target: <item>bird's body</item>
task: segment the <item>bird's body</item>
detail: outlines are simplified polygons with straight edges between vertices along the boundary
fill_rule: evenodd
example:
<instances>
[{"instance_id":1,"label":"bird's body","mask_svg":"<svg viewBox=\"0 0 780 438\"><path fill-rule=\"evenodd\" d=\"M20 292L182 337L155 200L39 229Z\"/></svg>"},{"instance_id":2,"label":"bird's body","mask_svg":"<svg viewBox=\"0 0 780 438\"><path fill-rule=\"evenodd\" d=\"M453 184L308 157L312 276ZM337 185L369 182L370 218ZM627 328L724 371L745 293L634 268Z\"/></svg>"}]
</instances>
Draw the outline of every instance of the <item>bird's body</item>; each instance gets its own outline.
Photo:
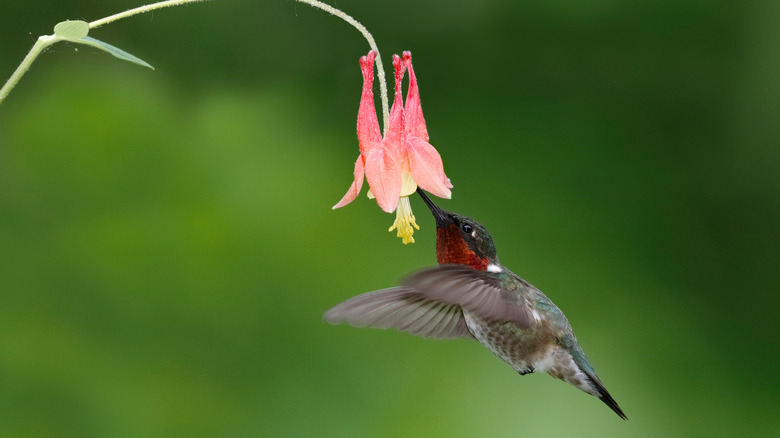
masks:
<instances>
[{"instance_id":1,"label":"bird's body","mask_svg":"<svg viewBox=\"0 0 780 438\"><path fill-rule=\"evenodd\" d=\"M529 309L531 316L528 327L524 328L516 324L490 320L467 310L463 310L464 318L471 334L492 352L507 363L521 375L537 372L545 372L599 398L604 398L605 403L622 416L622 412L603 386L578 343L571 326L565 316L554 303L540 291L509 270L497 274L503 278L500 284L503 290L515 292L514 301Z\"/></svg>"},{"instance_id":2,"label":"bird's body","mask_svg":"<svg viewBox=\"0 0 780 438\"><path fill-rule=\"evenodd\" d=\"M535 372L545 372L599 398L623 419L627 417L604 387L582 350L565 315L546 295L499 263L492 238L483 226L469 218L439 209L425 194L418 190L436 218L437 228L437 259L440 265L411 275L399 287L362 294L340 304L325 313L325 320L332 323L347 322L353 325L396 329L418 335L442 339L469 338L477 340L522 375Z\"/></svg>"}]
</instances>

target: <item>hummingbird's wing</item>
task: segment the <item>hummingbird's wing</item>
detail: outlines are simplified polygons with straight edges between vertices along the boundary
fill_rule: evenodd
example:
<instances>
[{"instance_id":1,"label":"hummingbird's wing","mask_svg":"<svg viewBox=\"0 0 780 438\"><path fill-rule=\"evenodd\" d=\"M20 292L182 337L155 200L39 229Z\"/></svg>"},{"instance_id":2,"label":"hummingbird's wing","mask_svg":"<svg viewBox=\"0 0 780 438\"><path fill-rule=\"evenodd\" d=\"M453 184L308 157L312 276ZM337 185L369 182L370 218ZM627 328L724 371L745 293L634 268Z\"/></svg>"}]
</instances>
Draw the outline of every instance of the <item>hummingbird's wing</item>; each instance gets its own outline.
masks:
<instances>
[{"instance_id":1,"label":"hummingbird's wing","mask_svg":"<svg viewBox=\"0 0 780 438\"><path fill-rule=\"evenodd\" d=\"M455 265L442 265L438 267L423 270L405 279L400 287L366 293L342 302L325 313L324 320L333 324L345 322L357 327L392 328L425 337L448 339L464 337L473 338L463 317L463 308L489 321L510 322L522 328L529 328L531 317L528 308L522 303L518 303L518 295L502 288L498 276L494 273L479 271L467 266Z\"/></svg>"},{"instance_id":2,"label":"hummingbird's wing","mask_svg":"<svg viewBox=\"0 0 780 438\"><path fill-rule=\"evenodd\" d=\"M428 299L411 289L403 287L398 287L366 293L352 298L337 305L325 313L324 320L329 323L334 324L345 322L357 327L367 326L384 329L393 328L420 336L440 339L473 338L467 327L461 308L454 304L447 304Z\"/></svg>"},{"instance_id":3,"label":"hummingbird's wing","mask_svg":"<svg viewBox=\"0 0 780 438\"><path fill-rule=\"evenodd\" d=\"M403 281L402 286L414 290L426 298L450 305L454 304L475 314L486 320L505 323L510 322L521 328L529 328L532 320L532 313L523 299L515 292L505 289L501 283L500 274L491 272L477 270L465 265L445 264L435 268L426 269L412 275Z\"/></svg>"}]
</instances>

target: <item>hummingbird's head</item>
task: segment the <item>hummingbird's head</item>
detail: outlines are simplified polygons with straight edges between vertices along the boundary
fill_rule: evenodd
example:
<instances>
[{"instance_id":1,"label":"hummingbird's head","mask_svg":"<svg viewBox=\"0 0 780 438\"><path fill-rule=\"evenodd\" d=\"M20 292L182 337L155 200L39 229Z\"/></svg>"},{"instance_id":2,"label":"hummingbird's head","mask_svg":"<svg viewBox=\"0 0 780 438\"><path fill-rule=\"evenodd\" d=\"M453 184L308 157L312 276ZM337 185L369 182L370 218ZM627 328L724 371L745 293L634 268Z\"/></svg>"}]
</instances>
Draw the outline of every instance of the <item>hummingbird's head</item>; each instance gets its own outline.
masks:
<instances>
[{"instance_id":1,"label":"hummingbird's head","mask_svg":"<svg viewBox=\"0 0 780 438\"><path fill-rule=\"evenodd\" d=\"M470 218L454 213L443 210L436 205L419 187L417 191L431 211L435 219L437 228L437 242L436 247L437 259L440 264L450 263L455 264L467 264L479 270L487 270L489 265L499 265L493 240L489 233L481 224Z\"/></svg>"}]
</instances>

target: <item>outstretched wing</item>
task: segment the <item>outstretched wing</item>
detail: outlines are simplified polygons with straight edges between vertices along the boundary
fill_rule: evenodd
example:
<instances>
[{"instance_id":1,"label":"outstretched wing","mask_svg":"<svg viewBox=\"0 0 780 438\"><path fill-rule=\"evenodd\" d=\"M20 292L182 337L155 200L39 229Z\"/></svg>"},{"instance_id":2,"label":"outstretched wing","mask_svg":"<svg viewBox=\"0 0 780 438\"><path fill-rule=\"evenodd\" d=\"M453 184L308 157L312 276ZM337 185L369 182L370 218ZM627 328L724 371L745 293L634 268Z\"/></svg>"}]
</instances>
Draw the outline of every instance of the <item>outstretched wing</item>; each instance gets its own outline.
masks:
<instances>
[{"instance_id":1,"label":"outstretched wing","mask_svg":"<svg viewBox=\"0 0 780 438\"><path fill-rule=\"evenodd\" d=\"M371 292L354 297L330 309L324 316L325 321L334 324L345 322L358 327L392 328L426 337L449 339L462 337L473 338L467 327L463 313L463 308L487 320L513 323L521 327L529 327L530 314L525 306L518 303L514 294L501 288L499 279L495 274L459 265L442 265L438 267L424 270L412 275L403 281L400 287Z\"/></svg>"},{"instance_id":2,"label":"outstretched wing","mask_svg":"<svg viewBox=\"0 0 780 438\"><path fill-rule=\"evenodd\" d=\"M426 298L405 286L366 293L352 298L337 305L325 313L324 320L332 324L345 322L357 327L367 326L384 329L392 328L425 337L441 339L473 338L466 325L461 308L454 304L447 304Z\"/></svg>"}]
</instances>

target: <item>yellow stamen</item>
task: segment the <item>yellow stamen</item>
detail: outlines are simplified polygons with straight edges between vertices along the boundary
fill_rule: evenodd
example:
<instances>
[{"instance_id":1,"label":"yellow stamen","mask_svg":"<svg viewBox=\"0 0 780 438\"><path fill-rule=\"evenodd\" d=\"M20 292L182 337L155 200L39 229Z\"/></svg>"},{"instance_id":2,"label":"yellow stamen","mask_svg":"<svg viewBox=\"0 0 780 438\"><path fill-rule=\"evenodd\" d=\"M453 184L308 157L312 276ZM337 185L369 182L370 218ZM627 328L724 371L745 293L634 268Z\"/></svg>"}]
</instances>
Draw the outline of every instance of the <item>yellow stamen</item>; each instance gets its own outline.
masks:
<instances>
[{"instance_id":1,"label":"yellow stamen","mask_svg":"<svg viewBox=\"0 0 780 438\"><path fill-rule=\"evenodd\" d=\"M416 223L414 215L412 213L410 202L408 196L402 196L399 201L396 211L396 218L393 225L389 228L388 232L397 229L397 236L402 238L402 243L406 244L415 242L413 237L414 229L420 229Z\"/></svg>"}]
</instances>

